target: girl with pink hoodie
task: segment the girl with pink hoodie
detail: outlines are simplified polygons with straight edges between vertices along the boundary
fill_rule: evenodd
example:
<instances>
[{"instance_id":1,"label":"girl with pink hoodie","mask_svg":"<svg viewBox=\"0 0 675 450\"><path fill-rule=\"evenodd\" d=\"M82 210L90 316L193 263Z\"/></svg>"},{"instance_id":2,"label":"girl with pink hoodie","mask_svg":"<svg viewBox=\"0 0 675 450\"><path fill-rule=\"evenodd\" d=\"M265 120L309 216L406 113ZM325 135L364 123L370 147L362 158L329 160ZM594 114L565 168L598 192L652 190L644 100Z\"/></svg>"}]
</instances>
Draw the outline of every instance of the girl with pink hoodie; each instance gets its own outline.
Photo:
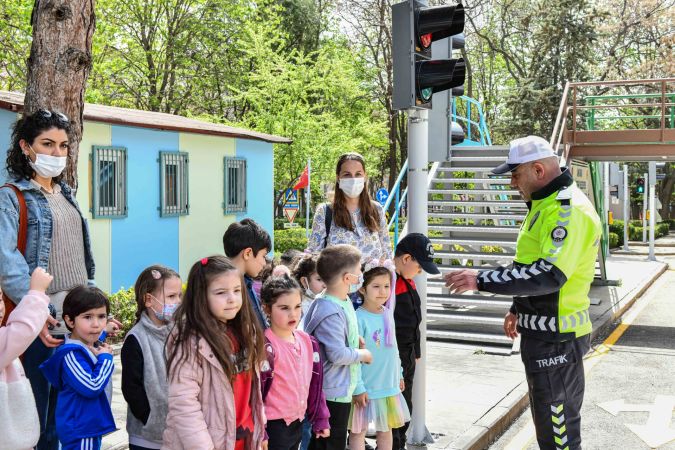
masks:
<instances>
[{"instance_id":1,"label":"girl with pink hoodie","mask_svg":"<svg viewBox=\"0 0 675 450\"><path fill-rule=\"evenodd\" d=\"M50 324L55 325L56 321L49 317L49 299L45 292L53 278L43 269L39 267L32 272L29 290L9 316L6 326L0 328L0 423L2 423L3 437L0 441L0 450L21 450L32 449L38 442L40 430L39 423L33 392L23 370L19 357L37 337L48 319ZM0 323L5 312L4 304L0 300Z\"/></svg>"}]
</instances>

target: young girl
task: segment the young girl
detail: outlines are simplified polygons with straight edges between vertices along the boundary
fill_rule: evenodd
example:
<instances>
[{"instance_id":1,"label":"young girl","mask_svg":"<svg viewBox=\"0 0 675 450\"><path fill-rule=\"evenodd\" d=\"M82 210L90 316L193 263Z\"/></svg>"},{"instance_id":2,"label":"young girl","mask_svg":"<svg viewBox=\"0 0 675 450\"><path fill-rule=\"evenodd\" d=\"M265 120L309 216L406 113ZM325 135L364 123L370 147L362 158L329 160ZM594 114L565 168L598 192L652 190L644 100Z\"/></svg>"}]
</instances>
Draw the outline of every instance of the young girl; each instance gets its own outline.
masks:
<instances>
[{"instance_id":1,"label":"young girl","mask_svg":"<svg viewBox=\"0 0 675 450\"><path fill-rule=\"evenodd\" d=\"M48 319L48 311L49 297L44 293L53 279L43 268L38 267L33 272L30 279L29 290L9 316L5 327L0 327L0 420L3 429L0 450L23 450L32 449L38 442L40 430L33 392L29 383L25 376L19 357L36 338ZM5 315L4 302L0 301L0 323ZM49 318L51 324L56 323L54 319Z\"/></svg>"},{"instance_id":2,"label":"young girl","mask_svg":"<svg viewBox=\"0 0 675 450\"><path fill-rule=\"evenodd\" d=\"M181 305L175 313L174 326L167 343L168 391L168 412L162 448L171 449L259 450L263 444L265 423L259 377L259 369L265 358L263 334L249 299L245 296L246 288L239 272L229 259L223 256L212 256L201 260L194 264L188 275L187 286Z\"/></svg>"},{"instance_id":3,"label":"young girl","mask_svg":"<svg viewBox=\"0 0 675 450\"><path fill-rule=\"evenodd\" d=\"M316 264L319 256L308 254L299 259L293 271L293 276L303 289L302 304L302 314L306 314L312 301L322 293L326 286L316 271Z\"/></svg>"},{"instance_id":4,"label":"young girl","mask_svg":"<svg viewBox=\"0 0 675 450\"><path fill-rule=\"evenodd\" d=\"M392 450L392 429L400 427L411 418L402 393L404 388L401 367L395 333L393 314L395 298L392 294L392 286L395 279L393 263L388 260L383 267L375 267L365 272L363 286L358 290L365 301L356 312L360 337L364 339L366 348L373 354L373 365L363 365L361 369L361 382L367 393L367 400L366 404L354 402L350 418L350 431L349 446L351 450L363 450L365 446L365 436L369 422L374 424L376 432L377 448L381 450Z\"/></svg>"},{"instance_id":5,"label":"young girl","mask_svg":"<svg viewBox=\"0 0 675 450\"><path fill-rule=\"evenodd\" d=\"M324 371L323 387L330 415L330 437L326 438L313 437L309 447L315 450L344 450L347 439L348 420L352 401L365 402L365 389L356 386L360 376L360 362L371 363L372 356L369 350L360 348L358 329L355 313L348 294L357 292L362 280L360 265L361 253L355 247L348 245L335 245L322 250L317 262L317 271L326 284L326 292L311 304L304 321L306 331L312 335L319 341Z\"/></svg>"},{"instance_id":6,"label":"young girl","mask_svg":"<svg viewBox=\"0 0 675 450\"><path fill-rule=\"evenodd\" d=\"M323 375L318 342L307 334L296 329L301 317L301 289L295 280L285 275L280 277L271 277L262 285L261 296L264 310L270 320L270 328L265 331L267 350L272 355L273 369L263 373L262 384L265 388L264 397L269 443L268 450L297 450L302 434L302 423L306 413L308 421L313 424L313 430L317 437L328 437L330 433L329 428L329 415L322 389Z\"/></svg>"},{"instance_id":7,"label":"young girl","mask_svg":"<svg viewBox=\"0 0 675 450\"><path fill-rule=\"evenodd\" d=\"M182 286L180 277L174 270L158 265L147 267L139 276L134 287L137 304L136 323L126 336L121 352L122 372L122 392L128 404L126 427L129 437L129 450L161 449L163 435L168 407L168 387L164 349L171 327L172 317L181 300Z\"/></svg>"}]
</instances>

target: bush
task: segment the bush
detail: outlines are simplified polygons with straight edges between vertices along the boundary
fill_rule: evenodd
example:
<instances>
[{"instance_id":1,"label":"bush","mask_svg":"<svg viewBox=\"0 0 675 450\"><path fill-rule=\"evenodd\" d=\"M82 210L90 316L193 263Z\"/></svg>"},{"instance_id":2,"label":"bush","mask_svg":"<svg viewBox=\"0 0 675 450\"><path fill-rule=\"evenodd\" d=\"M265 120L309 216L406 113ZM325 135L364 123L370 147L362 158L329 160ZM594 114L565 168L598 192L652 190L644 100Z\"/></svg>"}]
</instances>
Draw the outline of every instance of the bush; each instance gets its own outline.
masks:
<instances>
[{"instance_id":1,"label":"bush","mask_svg":"<svg viewBox=\"0 0 675 450\"><path fill-rule=\"evenodd\" d=\"M655 235L658 239L658 237L663 237L668 235L670 230L670 224L666 222L662 222L662 223L657 224L655 231Z\"/></svg>"},{"instance_id":2,"label":"bush","mask_svg":"<svg viewBox=\"0 0 675 450\"><path fill-rule=\"evenodd\" d=\"M619 235L613 232L609 232L609 248L615 248L620 246L619 241Z\"/></svg>"},{"instance_id":3,"label":"bush","mask_svg":"<svg viewBox=\"0 0 675 450\"><path fill-rule=\"evenodd\" d=\"M128 331L132 328L136 321L136 314L137 306L133 287L126 290L121 290L116 293L109 296L111 310L110 310L114 317L122 323L122 328L120 332L115 338L111 338L111 342L121 342Z\"/></svg>"},{"instance_id":4,"label":"bush","mask_svg":"<svg viewBox=\"0 0 675 450\"><path fill-rule=\"evenodd\" d=\"M274 251L275 255L280 255L287 250L292 249L296 249L302 251L307 247L307 241L305 228L297 228L293 229L274 230Z\"/></svg>"}]
</instances>

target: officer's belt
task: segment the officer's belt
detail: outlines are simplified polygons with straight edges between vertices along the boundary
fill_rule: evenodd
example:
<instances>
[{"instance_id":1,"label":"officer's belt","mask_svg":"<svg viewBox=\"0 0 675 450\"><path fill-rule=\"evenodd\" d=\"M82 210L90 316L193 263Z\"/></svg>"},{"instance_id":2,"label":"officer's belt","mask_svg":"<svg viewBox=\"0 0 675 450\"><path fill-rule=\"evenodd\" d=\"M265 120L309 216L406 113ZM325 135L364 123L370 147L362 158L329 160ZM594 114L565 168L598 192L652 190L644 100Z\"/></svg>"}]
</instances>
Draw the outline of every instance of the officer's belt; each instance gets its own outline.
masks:
<instances>
[{"instance_id":1,"label":"officer's belt","mask_svg":"<svg viewBox=\"0 0 675 450\"><path fill-rule=\"evenodd\" d=\"M556 317L536 315L534 314L522 314L518 313L518 325L523 328L535 331L557 332ZM565 316L560 317L560 332L565 332L573 330L577 327L585 324L590 321L590 318L588 310L584 310Z\"/></svg>"}]
</instances>

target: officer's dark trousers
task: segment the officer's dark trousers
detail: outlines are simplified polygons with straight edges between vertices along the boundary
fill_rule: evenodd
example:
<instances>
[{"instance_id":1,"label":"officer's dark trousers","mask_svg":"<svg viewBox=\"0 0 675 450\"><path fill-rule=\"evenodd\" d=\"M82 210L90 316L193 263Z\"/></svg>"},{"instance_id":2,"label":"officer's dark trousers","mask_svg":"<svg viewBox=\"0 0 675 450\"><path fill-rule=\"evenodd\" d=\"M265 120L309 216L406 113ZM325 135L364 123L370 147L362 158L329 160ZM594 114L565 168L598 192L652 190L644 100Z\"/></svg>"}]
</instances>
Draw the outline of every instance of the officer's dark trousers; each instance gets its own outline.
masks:
<instances>
[{"instance_id":1,"label":"officer's dark trousers","mask_svg":"<svg viewBox=\"0 0 675 450\"><path fill-rule=\"evenodd\" d=\"M568 341L556 343L547 342L523 335L521 339L521 357L524 364L529 390L529 398L539 446L542 450L581 450L581 420L580 413L583 401L585 382L583 364L583 358L590 348L590 336L588 335Z\"/></svg>"}]
</instances>

